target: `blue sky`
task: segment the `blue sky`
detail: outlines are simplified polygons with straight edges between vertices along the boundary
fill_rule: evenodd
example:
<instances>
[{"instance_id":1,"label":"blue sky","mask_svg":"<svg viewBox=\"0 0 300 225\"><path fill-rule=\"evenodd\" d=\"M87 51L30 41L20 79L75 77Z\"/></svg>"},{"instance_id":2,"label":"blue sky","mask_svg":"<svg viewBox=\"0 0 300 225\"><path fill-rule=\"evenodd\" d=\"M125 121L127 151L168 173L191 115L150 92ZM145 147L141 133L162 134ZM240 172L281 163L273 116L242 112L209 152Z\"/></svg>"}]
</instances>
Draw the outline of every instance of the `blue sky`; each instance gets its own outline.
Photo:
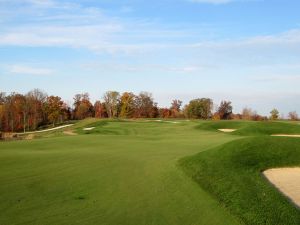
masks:
<instances>
[{"instance_id":1,"label":"blue sky","mask_svg":"<svg viewBox=\"0 0 300 225\"><path fill-rule=\"evenodd\" d=\"M34 88L40 88L51 94L62 96L69 104L76 93L89 92L93 100L100 99L105 91L110 90L139 92L144 91L152 92L160 106L168 106L173 98L179 98L186 103L193 98L202 97L211 97L217 104L223 99L232 101L236 113L246 106L252 108L263 114L267 114L274 106L284 113L296 110L300 113L300 12L300 1L294 0L162 0L158 1L136 0L62 0L0 0L0 91L25 93Z\"/></svg>"}]
</instances>

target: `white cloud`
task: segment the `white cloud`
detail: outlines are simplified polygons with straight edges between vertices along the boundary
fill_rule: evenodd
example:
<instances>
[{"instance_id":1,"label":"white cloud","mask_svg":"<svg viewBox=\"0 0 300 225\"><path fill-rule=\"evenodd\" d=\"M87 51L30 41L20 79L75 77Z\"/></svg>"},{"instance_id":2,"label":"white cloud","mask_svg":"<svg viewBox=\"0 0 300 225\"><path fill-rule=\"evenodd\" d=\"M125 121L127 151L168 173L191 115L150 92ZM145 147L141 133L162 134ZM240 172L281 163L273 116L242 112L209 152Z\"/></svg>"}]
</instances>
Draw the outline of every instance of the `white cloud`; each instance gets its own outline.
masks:
<instances>
[{"instance_id":1,"label":"white cloud","mask_svg":"<svg viewBox=\"0 0 300 225\"><path fill-rule=\"evenodd\" d=\"M216 67L224 62L230 60L235 63L242 62L252 64L259 62L265 62L271 58L280 57L280 55L300 54L300 29L291 30L283 33L239 39L224 40L202 41L203 33L207 34L206 30L197 29L197 32L182 25L181 27L163 27L155 21L122 20L118 18L105 15L101 9L97 8L91 8L69 3L52 0L24 0L35 7L40 6L57 8L60 10L43 9L39 10L33 9L18 12L11 15L23 15L25 22L12 26L7 25L0 28L0 46L51 47L83 48L98 53L143 55L147 57L149 52L158 55L163 54L173 56L179 55L197 58L201 64L209 64L213 63ZM194 0L194 1L218 4L239 0ZM187 72L195 69L191 67L183 70ZM20 0L10 0L14 2L20 2ZM18 10L24 10L19 7ZM199 40L198 44L195 40Z\"/></svg>"},{"instance_id":2,"label":"white cloud","mask_svg":"<svg viewBox=\"0 0 300 225\"><path fill-rule=\"evenodd\" d=\"M0 35L0 45L25 46L30 46L37 47L44 46L77 47L83 47L91 49L96 48L100 46L105 46L105 40L107 40L109 34L117 32L121 29L118 25L108 24L104 25L94 26L95 25L67 26L25 26L16 28L4 34Z\"/></svg>"},{"instance_id":3,"label":"white cloud","mask_svg":"<svg viewBox=\"0 0 300 225\"><path fill-rule=\"evenodd\" d=\"M297 46L300 42L300 29L293 29L282 33L270 35L261 36L247 37L249 38L239 39L235 40L235 39L219 41L201 42L192 45L189 47L208 48L234 48L259 47L263 47L276 46L277 48L284 45L285 46L293 46L291 47Z\"/></svg>"},{"instance_id":4,"label":"white cloud","mask_svg":"<svg viewBox=\"0 0 300 225\"><path fill-rule=\"evenodd\" d=\"M18 7L18 12L10 11L12 16L18 16L23 14L24 21L18 25L10 26L9 23L0 27L0 46L19 46L42 47L55 47L84 48L99 53L107 53L112 54L121 53L132 54L159 51L164 50L185 52L183 51L197 52L213 51L218 53L227 51L226 54L240 54L236 52L245 50L260 53L263 51L270 52L275 50L292 51L299 50L300 42L300 29L292 30L285 33L247 38L237 40L203 41L193 44L189 40L194 40L201 39L201 34L206 33L206 30L197 32L184 28L172 27L166 28L152 21L121 20L121 19L105 15L100 8L96 8L84 7L80 5L52 0L23 0L30 6L26 8ZM191 0L197 2L219 4L242 0ZM11 2L23 2L20 0L11 0ZM52 6L59 10L51 10ZM42 7L37 11L35 7ZM265 56L268 54L262 53L261 56ZM4 0L5 3L10 1Z\"/></svg>"},{"instance_id":5,"label":"white cloud","mask_svg":"<svg viewBox=\"0 0 300 225\"><path fill-rule=\"evenodd\" d=\"M9 70L10 73L18 74L31 75L50 75L54 72L50 69L46 68L40 68L28 66L22 65L14 65L10 67Z\"/></svg>"},{"instance_id":6,"label":"white cloud","mask_svg":"<svg viewBox=\"0 0 300 225\"><path fill-rule=\"evenodd\" d=\"M75 6L79 6L78 4L69 2L60 2L56 0L0 0L0 4L3 4L13 6L18 6L22 5L26 10L27 9L30 7L42 9L58 8L65 9L70 9Z\"/></svg>"},{"instance_id":7,"label":"white cloud","mask_svg":"<svg viewBox=\"0 0 300 225\"><path fill-rule=\"evenodd\" d=\"M181 73L185 74L190 73L196 73L203 70L206 66L194 65L178 65L178 66L162 64L136 64L132 65L128 64L112 63L113 64L103 63L90 63L82 65L82 68L95 71L116 72L128 72L132 73L149 72L149 71L154 72L164 72Z\"/></svg>"},{"instance_id":8,"label":"white cloud","mask_svg":"<svg viewBox=\"0 0 300 225\"><path fill-rule=\"evenodd\" d=\"M26 0L22 2L27 2L34 5L44 7L51 7L55 5L55 2L51 0Z\"/></svg>"},{"instance_id":9,"label":"white cloud","mask_svg":"<svg viewBox=\"0 0 300 225\"><path fill-rule=\"evenodd\" d=\"M41 26L37 25L9 28L4 31L0 32L0 46L18 46L41 47L58 47L81 48L85 48L95 52L104 52L112 54L117 53L143 53L149 51L155 51L164 49L185 51L183 50L189 50L201 52L202 50L225 51L230 51L233 53L237 51L247 50L255 53L279 51L300 51L300 30L293 30L278 34L266 36L260 36L236 40L201 42L193 44L183 43L164 43L163 40L169 38L173 35L180 40L180 33L170 30L151 30L153 27L145 27L141 24L135 31L129 32L130 27L125 24L114 22L107 22L99 25L47 25ZM161 40L156 42L156 36ZM132 39L128 44L128 38ZM152 35L151 39L148 35Z\"/></svg>"}]
</instances>

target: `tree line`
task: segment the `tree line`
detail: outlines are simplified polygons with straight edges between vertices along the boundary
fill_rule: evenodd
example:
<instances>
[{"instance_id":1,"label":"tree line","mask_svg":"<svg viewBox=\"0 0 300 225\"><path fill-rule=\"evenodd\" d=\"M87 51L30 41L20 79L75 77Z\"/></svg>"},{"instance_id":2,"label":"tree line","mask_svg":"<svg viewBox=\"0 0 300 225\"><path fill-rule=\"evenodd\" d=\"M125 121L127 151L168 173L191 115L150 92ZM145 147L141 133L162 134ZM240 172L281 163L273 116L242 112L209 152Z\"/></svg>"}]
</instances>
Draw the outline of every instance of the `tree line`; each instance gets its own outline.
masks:
<instances>
[{"instance_id":1,"label":"tree line","mask_svg":"<svg viewBox=\"0 0 300 225\"><path fill-rule=\"evenodd\" d=\"M277 109L272 109L270 118L264 117L258 114L250 108L244 108L241 114L233 114L233 109L231 101L223 101L216 107L214 107L213 100L209 98L200 98L191 100L187 105L182 106L182 101L175 99L172 101L170 107L159 107L153 98L151 93L146 92L142 92L137 95L131 92L120 93L115 91L107 91L103 96L102 100L98 100L93 104L91 101L88 93L76 94L73 99L73 105L68 105L58 96L49 95L41 90L35 89L25 94L11 93L8 95L0 91L0 131L9 132L23 132L36 130L38 127L51 124L53 125L72 120L81 120L89 117L102 118L173 118L207 119L220 120L237 119L256 120L279 119L279 113ZM290 112L289 117L293 120L298 120L298 116L296 112Z\"/></svg>"}]
</instances>

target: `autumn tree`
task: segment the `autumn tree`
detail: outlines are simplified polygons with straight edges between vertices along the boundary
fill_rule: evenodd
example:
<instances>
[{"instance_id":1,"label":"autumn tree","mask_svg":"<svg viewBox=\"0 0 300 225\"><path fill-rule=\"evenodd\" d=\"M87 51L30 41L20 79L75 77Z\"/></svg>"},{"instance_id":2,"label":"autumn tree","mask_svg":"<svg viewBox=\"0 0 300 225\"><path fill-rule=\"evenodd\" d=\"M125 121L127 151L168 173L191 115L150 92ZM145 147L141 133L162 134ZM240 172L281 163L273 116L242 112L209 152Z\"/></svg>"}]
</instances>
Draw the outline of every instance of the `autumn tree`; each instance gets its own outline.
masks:
<instances>
[{"instance_id":1,"label":"autumn tree","mask_svg":"<svg viewBox=\"0 0 300 225\"><path fill-rule=\"evenodd\" d=\"M104 95L103 97L105 105L106 110L109 118L114 118L118 116L118 111L120 99L119 100L120 96L119 92L115 91L107 91Z\"/></svg>"},{"instance_id":2,"label":"autumn tree","mask_svg":"<svg viewBox=\"0 0 300 225\"><path fill-rule=\"evenodd\" d=\"M93 116L94 110L92 103L90 101L89 95L88 93L85 93L81 94L76 94L74 97L74 115L75 119L84 119Z\"/></svg>"},{"instance_id":3,"label":"autumn tree","mask_svg":"<svg viewBox=\"0 0 300 225\"><path fill-rule=\"evenodd\" d=\"M21 113L22 111L23 123L23 131L25 134L27 126L29 131L30 127L27 119L28 119L29 114L30 110L30 106L28 102L28 98L26 96L20 95L20 100L19 105Z\"/></svg>"},{"instance_id":4,"label":"autumn tree","mask_svg":"<svg viewBox=\"0 0 300 225\"><path fill-rule=\"evenodd\" d=\"M28 117L27 119L29 128L32 128L30 129L35 130L40 124L44 123L47 119L45 114L43 110L43 106L45 103L47 99L47 93L39 89L34 89L26 94L27 103L28 109L29 107Z\"/></svg>"},{"instance_id":5,"label":"autumn tree","mask_svg":"<svg viewBox=\"0 0 300 225\"><path fill-rule=\"evenodd\" d=\"M15 93L11 93L11 94L7 96L6 101L5 111L7 123L7 128L9 128L9 131L13 132L16 131L16 125L18 114L19 113L17 109L17 94Z\"/></svg>"},{"instance_id":6,"label":"autumn tree","mask_svg":"<svg viewBox=\"0 0 300 225\"><path fill-rule=\"evenodd\" d=\"M159 111L159 117L162 118L168 118L172 117L172 110L171 110L168 108L160 108Z\"/></svg>"},{"instance_id":7,"label":"autumn tree","mask_svg":"<svg viewBox=\"0 0 300 225\"><path fill-rule=\"evenodd\" d=\"M6 93L4 92L0 92L0 103L2 106L5 102Z\"/></svg>"},{"instance_id":8,"label":"autumn tree","mask_svg":"<svg viewBox=\"0 0 300 225\"><path fill-rule=\"evenodd\" d=\"M120 117L124 118L128 118L132 117L134 112L135 106L135 95L133 93L129 92L124 92L120 98L121 111L120 112Z\"/></svg>"},{"instance_id":9,"label":"autumn tree","mask_svg":"<svg viewBox=\"0 0 300 225\"><path fill-rule=\"evenodd\" d=\"M5 94L4 92L0 92L0 132L3 131L4 131L3 123L4 121L4 114L5 108L4 110L5 104Z\"/></svg>"},{"instance_id":10,"label":"autumn tree","mask_svg":"<svg viewBox=\"0 0 300 225\"><path fill-rule=\"evenodd\" d=\"M243 108L242 113L242 119L245 120L251 120L253 116L253 115L257 114L250 108L247 107Z\"/></svg>"},{"instance_id":11,"label":"autumn tree","mask_svg":"<svg viewBox=\"0 0 300 225\"><path fill-rule=\"evenodd\" d=\"M26 106L26 100L25 96L17 93L12 93L4 98L2 94L2 96L0 101L1 115L1 129L4 130L13 132L16 131L25 130L26 126L26 122L25 117L26 119L28 109Z\"/></svg>"},{"instance_id":12,"label":"autumn tree","mask_svg":"<svg viewBox=\"0 0 300 225\"><path fill-rule=\"evenodd\" d=\"M271 114L270 117L271 120L277 120L279 117L279 111L278 110L274 108L270 113Z\"/></svg>"},{"instance_id":13,"label":"autumn tree","mask_svg":"<svg viewBox=\"0 0 300 225\"><path fill-rule=\"evenodd\" d=\"M297 121L299 119L298 115L296 111L291 111L293 112L289 112L288 116L290 120L295 121Z\"/></svg>"},{"instance_id":14,"label":"autumn tree","mask_svg":"<svg viewBox=\"0 0 300 225\"><path fill-rule=\"evenodd\" d=\"M49 96L45 104L45 109L49 122L53 124L54 127L57 122L61 122L63 121L64 109L65 111L64 103L59 96Z\"/></svg>"},{"instance_id":15,"label":"autumn tree","mask_svg":"<svg viewBox=\"0 0 300 225\"><path fill-rule=\"evenodd\" d=\"M187 115L189 118L202 119L207 119L211 117L212 115L213 102L211 99L207 98L202 98L200 99L195 99L190 101L185 110Z\"/></svg>"},{"instance_id":16,"label":"autumn tree","mask_svg":"<svg viewBox=\"0 0 300 225\"><path fill-rule=\"evenodd\" d=\"M157 104L154 101L151 93L146 92L142 92L137 96L136 96L134 101L135 103L135 117L138 118L153 118L157 117L159 113L158 110Z\"/></svg>"},{"instance_id":17,"label":"autumn tree","mask_svg":"<svg viewBox=\"0 0 300 225\"><path fill-rule=\"evenodd\" d=\"M182 103L183 102L177 99L176 99L172 101L171 106L170 108L172 117L174 117L175 118L180 116L181 109Z\"/></svg>"},{"instance_id":18,"label":"autumn tree","mask_svg":"<svg viewBox=\"0 0 300 225\"><path fill-rule=\"evenodd\" d=\"M96 118L103 118L108 117L106 110L105 105L104 103L101 103L101 101L96 101L94 105L95 117Z\"/></svg>"},{"instance_id":19,"label":"autumn tree","mask_svg":"<svg viewBox=\"0 0 300 225\"><path fill-rule=\"evenodd\" d=\"M157 118L159 115L159 107L156 105L158 104L154 102L154 104L152 108L150 116L152 116L149 118Z\"/></svg>"},{"instance_id":20,"label":"autumn tree","mask_svg":"<svg viewBox=\"0 0 300 225\"><path fill-rule=\"evenodd\" d=\"M226 120L231 119L232 111L233 108L231 104L233 104L229 101L222 101L219 106L217 112L220 118L221 119L222 119Z\"/></svg>"}]
</instances>

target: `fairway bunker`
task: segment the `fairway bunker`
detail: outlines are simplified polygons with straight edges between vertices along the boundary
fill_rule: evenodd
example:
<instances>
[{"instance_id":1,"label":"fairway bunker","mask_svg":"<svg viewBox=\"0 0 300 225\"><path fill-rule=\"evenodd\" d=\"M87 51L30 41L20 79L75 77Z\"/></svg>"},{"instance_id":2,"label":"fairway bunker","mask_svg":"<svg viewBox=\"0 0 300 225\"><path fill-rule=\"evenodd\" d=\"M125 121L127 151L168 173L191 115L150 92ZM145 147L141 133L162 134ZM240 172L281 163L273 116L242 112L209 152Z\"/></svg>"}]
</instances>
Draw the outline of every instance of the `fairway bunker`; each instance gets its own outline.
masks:
<instances>
[{"instance_id":1,"label":"fairway bunker","mask_svg":"<svg viewBox=\"0 0 300 225\"><path fill-rule=\"evenodd\" d=\"M270 169L263 172L264 176L281 192L287 197L296 205L300 208L300 168L277 168L275 169Z\"/></svg>"},{"instance_id":2,"label":"fairway bunker","mask_svg":"<svg viewBox=\"0 0 300 225\"><path fill-rule=\"evenodd\" d=\"M157 120L144 120L147 122L154 122L167 123L178 124L182 122L180 121L171 121Z\"/></svg>"},{"instance_id":3,"label":"fairway bunker","mask_svg":"<svg viewBox=\"0 0 300 225\"><path fill-rule=\"evenodd\" d=\"M95 127L91 127L89 128L83 128L84 131L90 131L94 129L95 129Z\"/></svg>"},{"instance_id":4,"label":"fairway bunker","mask_svg":"<svg viewBox=\"0 0 300 225\"><path fill-rule=\"evenodd\" d=\"M165 121L166 123L179 124L181 122L177 121Z\"/></svg>"},{"instance_id":5,"label":"fairway bunker","mask_svg":"<svg viewBox=\"0 0 300 225\"><path fill-rule=\"evenodd\" d=\"M236 131L238 129L217 129L222 132L229 133Z\"/></svg>"}]
</instances>

